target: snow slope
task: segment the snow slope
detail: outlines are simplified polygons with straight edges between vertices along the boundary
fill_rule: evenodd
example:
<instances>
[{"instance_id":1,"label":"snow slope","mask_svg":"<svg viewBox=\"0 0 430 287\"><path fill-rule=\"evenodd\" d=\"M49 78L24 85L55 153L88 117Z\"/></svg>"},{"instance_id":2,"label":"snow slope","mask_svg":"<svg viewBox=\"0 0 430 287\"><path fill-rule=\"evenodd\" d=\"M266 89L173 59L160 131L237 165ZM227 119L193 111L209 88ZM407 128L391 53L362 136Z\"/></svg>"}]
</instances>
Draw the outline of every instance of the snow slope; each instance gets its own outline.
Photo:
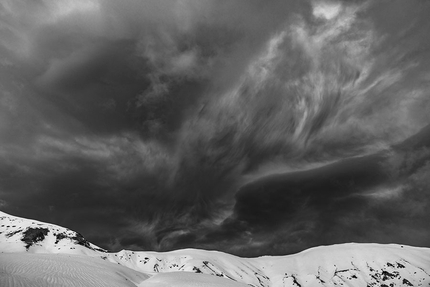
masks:
<instances>
[{"instance_id":1,"label":"snow slope","mask_svg":"<svg viewBox=\"0 0 430 287\"><path fill-rule=\"evenodd\" d=\"M251 258L246 259L219 252L187 249L164 253L123 251L117 253L107 254L108 260L131 268L149 273L154 272L160 272L185 271L203 273L231 279L249 284L253 286L334 286L339 285L362 286L379 286L386 285L401 286L411 284L415 286L430 286L430 249L397 245L365 244L356 244L352 243L313 248L294 255L286 256Z\"/></svg>"},{"instance_id":2,"label":"snow slope","mask_svg":"<svg viewBox=\"0 0 430 287\"><path fill-rule=\"evenodd\" d=\"M83 286L114 286L123 287L136 286L140 283L149 278L150 276L130 269L117 264L113 264L99 259L81 255L51 254L17 253L4 253L0 255L0 286L30 286L35 287L74 286L78 287Z\"/></svg>"},{"instance_id":3,"label":"snow slope","mask_svg":"<svg viewBox=\"0 0 430 287\"><path fill-rule=\"evenodd\" d=\"M391 244L343 244L313 248L294 255L282 256L267 256L256 258L242 258L220 252L190 249L179 250L170 252L137 252L124 250L117 253L109 253L88 242L79 234L68 229L51 224L16 217L0 212L0 253L0 274L8 274L13 270L20 270L19 276L14 279L15 284L2 286L28 286L28 278L35 278L35 274L43 273L29 270L47 268L53 264L45 262L64 262L63 267L55 272L58 276L48 279L57 282L66 282L63 286L70 286L65 279L71 276L80 282L92 274L99 274L91 280L92 283L84 286L98 286L98 277L109 278L102 270L112 275L112 282L120 282L116 286L242 286L246 284L252 286L390 286L430 286L430 249ZM91 265L83 271L77 263L83 260ZM117 268L125 268L126 272L118 272ZM28 265L30 257L33 263ZM132 285L118 285L127 283Z\"/></svg>"},{"instance_id":4,"label":"snow slope","mask_svg":"<svg viewBox=\"0 0 430 287\"><path fill-rule=\"evenodd\" d=\"M155 275L149 279L141 283L138 287L162 287L166 286L185 287L199 287L197 286L214 287L220 286L229 287L244 287L249 286L243 283L239 283L228 279L218 277L205 274L199 274L188 272L167 272L165 273L159 273Z\"/></svg>"}]
</instances>

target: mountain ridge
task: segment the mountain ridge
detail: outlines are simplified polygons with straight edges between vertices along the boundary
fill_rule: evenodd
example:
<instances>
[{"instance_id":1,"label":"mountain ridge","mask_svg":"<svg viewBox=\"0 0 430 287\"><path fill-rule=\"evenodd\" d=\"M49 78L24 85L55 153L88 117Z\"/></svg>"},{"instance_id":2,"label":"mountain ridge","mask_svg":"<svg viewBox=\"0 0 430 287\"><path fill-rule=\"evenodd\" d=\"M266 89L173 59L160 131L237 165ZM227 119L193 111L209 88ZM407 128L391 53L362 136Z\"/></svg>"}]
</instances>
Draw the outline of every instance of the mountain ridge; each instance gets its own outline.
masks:
<instances>
[{"instance_id":1,"label":"mountain ridge","mask_svg":"<svg viewBox=\"0 0 430 287\"><path fill-rule=\"evenodd\" d=\"M108 252L88 242L77 233L66 228L55 225L17 217L0 212L0 254L27 254L36 253L85 256L102 260L122 266L158 279L146 282L156 282L149 286L167 286L157 284L158 280L165 281L172 280L173 272L185 272L210 275L257 287L282 286L335 286L339 285L358 286L430 286L430 249L396 244L352 243L316 247L308 249L296 254L281 256L264 256L253 258L244 258L217 251L210 251L195 249L185 249L166 252L151 252L123 250L115 253ZM28 235L28 230L37 229L45 230L43 238L37 234L32 237ZM66 234L58 239L58 234Z\"/></svg>"}]
</instances>

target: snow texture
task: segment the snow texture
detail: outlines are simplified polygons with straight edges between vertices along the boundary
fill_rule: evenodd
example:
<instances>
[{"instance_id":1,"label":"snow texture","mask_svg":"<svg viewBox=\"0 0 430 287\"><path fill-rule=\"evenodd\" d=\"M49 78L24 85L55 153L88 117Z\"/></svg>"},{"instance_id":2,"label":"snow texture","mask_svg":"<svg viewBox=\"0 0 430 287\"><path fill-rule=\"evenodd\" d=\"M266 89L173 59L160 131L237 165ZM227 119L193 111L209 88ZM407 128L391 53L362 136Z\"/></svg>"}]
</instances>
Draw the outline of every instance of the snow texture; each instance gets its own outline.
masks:
<instances>
[{"instance_id":1,"label":"snow texture","mask_svg":"<svg viewBox=\"0 0 430 287\"><path fill-rule=\"evenodd\" d=\"M312 248L294 255L282 256L265 256L257 258L242 258L221 252L191 249L187 249L168 252L138 252L125 250L115 253L109 253L85 240L82 235L68 229L51 224L16 217L0 212L0 280L0 286L199 286L314 286L363 286L367 287L420 286L430 286L430 249L392 244L360 244L352 243Z\"/></svg>"}]
</instances>

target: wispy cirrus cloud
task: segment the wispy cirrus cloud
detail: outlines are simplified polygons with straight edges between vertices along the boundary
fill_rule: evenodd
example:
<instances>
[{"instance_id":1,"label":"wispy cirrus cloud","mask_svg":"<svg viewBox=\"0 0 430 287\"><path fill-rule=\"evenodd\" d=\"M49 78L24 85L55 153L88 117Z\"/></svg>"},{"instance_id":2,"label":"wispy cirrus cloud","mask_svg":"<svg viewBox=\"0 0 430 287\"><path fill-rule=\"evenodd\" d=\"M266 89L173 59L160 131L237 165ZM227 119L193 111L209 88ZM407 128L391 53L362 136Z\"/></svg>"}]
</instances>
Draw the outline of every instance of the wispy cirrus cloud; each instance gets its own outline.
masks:
<instances>
[{"instance_id":1,"label":"wispy cirrus cloud","mask_svg":"<svg viewBox=\"0 0 430 287\"><path fill-rule=\"evenodd\" d=\"M348 188L347 205L364 216L354 219L343 207L336 211L330 207L341 206L332 192L336 186L324 182L328 210L316 203L319 193L310 193L308 202L301 192L288 195L282 200L302 202L301 207L282 215L272 229L259 229L262 222L271 220L270 214L260 222L249 220L247 208L256 207L251 194L237 193L241 187L264 176L286 172L309 171L347 157L373 153L386 149L416 132L429 121L427 42L426 38L428 5L419 1L383 3L366 1L206 1L187 0L155 1L50 1L24 1L5 1L0 4L0 73L1 77L0 114L1 198L11 213L38 214L41 220L50 220L73 227L84 218L89 218L79 231L114 248L130 246L163 250L195 244L208 248L221 248L251 254L245 243L258 252L286 253L289 245L298 249L320 243L319 216L323 213L325 227L333 222L335 231L353 221L361 226L372 217L378 217L373 200L407 198L409 183L404 183L400 192L393 186L363 188L356 192L361 201L352 204L353 191ZM271 249L278 236L288 237L288 244L279 242ZM358 227L343 239L353 238L363 230ZM98 234L94 233L91 220L104 230ZM123 235L108 235L118 227ZM328 242L336 242L334 235L323 238ZM374 231L379 225L379 219L374 219ZM367 234L358 238L374 238Z\"/></svg>"}]
</instances>

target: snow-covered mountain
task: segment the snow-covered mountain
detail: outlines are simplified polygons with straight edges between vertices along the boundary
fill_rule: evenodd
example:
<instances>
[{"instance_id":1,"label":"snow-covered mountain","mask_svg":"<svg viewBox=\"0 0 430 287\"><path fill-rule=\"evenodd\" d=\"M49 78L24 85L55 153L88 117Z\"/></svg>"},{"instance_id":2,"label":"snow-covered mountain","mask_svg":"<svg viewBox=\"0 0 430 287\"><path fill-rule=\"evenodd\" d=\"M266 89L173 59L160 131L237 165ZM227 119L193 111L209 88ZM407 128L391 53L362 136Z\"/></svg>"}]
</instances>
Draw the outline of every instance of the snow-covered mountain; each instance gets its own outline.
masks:
<instances>
[{"instance_id":1,"label":"snow-covered mountain","mask_svg":"<svg viewBox=\"0 0 430 287\"><path fill-rule=\"evenodd\" d=\"M282 256L266 256L255 258L242 258L216 251L188 249L166 252L137 252L125 250L115 253L110 253L86 241L82 235L63 227L0 213L0 286L109 286L102 282L112 282L111 286L294 286L426 286L430 286L430 249L391 244L343 244L313 248L294 255Z\"/></svg>"},{"instance_id":2,"label":"snow-covered mountain","mask_svg":"<svg viewBox=\"0 0 430 287\"><path fill-rule=\"evenodd\" d=\"M81 234L66 228L56 225L28 219L12 216L0 211L0 252L20 252L41 253L57 253L78 254L96 256L101 252L106 252L106 251L94 245L86 240Z\"/></svg>"}]
</instances>

